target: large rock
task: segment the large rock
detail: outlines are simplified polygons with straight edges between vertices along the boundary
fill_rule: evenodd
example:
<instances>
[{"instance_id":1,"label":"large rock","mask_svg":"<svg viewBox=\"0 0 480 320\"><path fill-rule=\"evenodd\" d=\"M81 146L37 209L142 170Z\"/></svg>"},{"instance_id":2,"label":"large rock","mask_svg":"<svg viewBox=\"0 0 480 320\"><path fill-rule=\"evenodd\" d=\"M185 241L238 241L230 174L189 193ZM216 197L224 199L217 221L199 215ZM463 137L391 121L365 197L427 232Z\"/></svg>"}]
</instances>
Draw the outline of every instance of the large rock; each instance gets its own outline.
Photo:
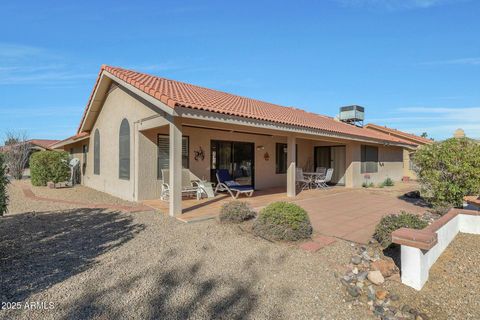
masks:
<instances>
[{"instance_id":1,"label":"large rock","mask_svg":"<svg viewBox=\"0 0 480 320\"><path fill-rule=\"evenodd\" d=\"M384 282L384 278L381 272L376 270L375 271L371 271L369 272L367 277L373 284L378 285L383 284Z\"/></svg>"},{"instance_id":2,"label":"large rock","mask_svg":"<svg viewBox=\"0 0 480 320\"><path fill-rule=\"evenodd\" d=\"M394 274L398 273L398 269L392 259L380 259L382 260L378 260L371 263L371 269L373 270L380 271L383 277L389 277L393 275Z\"/></svg>"}]
</instances>

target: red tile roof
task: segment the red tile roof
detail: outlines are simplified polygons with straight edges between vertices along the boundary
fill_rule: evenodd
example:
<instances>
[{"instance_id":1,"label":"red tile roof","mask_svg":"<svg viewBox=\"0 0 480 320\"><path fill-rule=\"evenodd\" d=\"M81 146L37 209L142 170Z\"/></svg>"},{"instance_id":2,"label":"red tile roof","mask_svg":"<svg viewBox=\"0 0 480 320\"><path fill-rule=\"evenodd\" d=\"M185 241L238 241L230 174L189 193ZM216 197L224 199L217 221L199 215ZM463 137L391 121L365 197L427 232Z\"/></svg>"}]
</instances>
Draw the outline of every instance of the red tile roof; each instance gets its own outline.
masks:
<instances>
[{"instance_id":1,"label":"red tile roof","mask_svg":"<svg viewBox=\"0 0 480 320\"><path fill-rule=\"evenodd\" d=\"M379 132L357 127L334 120L333 118L290 107L286 107L253 99L222 92L185 83L111 66L102 65L98 78L81 122L81 126L86 116L88 107L93 97L93 93L98 85L100 76L103 70L108 72L145 93L159 100L171 108L183 107L242 117L319 130L335 134L343 134L360 138L379 140L383 142L392 142L406 144L411 144L411 142Z\"/></svg>"},{"instance_id":2,"label":"red tile roof","mask_svg":"<svg viewBox=\"0 0 480 320\"><path fill-rule=\"evenodd\" d=\"M42 147L46 149L50 149L50 147L54 144L58 143L60 140L41 139L33 139L26 142Z\"/></svg>"},{"instance_id":3,"label":"red tile roof","mask_svg":"<svg viewBox=\"0 0 480 320\"><path fill-rule=\"evenodd\" d=\"M82 132L67 138L63 140L59 140L57 141L53 144L51 144L51 147L58 148L64 145L73 143L80 139L84 138L89 137L90 133L85 131L83 132Z\"/></svg>"},{"instance_id":4,"label":"red tile roof","mask_svg":"<svg viewBox=\"0 0 480 320\"><path fill-rule=\"evenodd\" d=\"M432 144L434 141L430 139L419 136L401 131L396 129L390 128L387 127L369 123L369 124L365 125L365 128L377 130L383 132L387 134L396 136L414 141L421 145L428 144Z\"/></svg>"}]
</instances>

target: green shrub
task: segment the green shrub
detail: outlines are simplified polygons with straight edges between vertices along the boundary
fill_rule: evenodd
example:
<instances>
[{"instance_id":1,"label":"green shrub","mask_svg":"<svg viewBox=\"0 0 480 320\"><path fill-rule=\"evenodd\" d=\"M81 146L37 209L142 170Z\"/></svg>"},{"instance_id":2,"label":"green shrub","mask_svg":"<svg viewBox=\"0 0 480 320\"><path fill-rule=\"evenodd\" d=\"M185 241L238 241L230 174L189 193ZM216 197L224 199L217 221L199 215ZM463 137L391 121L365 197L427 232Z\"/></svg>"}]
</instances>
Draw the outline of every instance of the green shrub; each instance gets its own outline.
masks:
<instances>
[{"instance_id":1,"label":"green shrub","mask_svg":"<svg viewBox=\"0 0 480 320\"><path fill-rule=\"evenodd\" d=\"M250 208L246 202L238 201L234 200L224 204L220 210L219 221L223 223L227 222L232 223L240 223L247 220L254 218L256 214Z\"/></svg>"},{"instance_id":2,"label":"green shrub","mask_svg":"<svg viewBox=\"0 0 480 320\"><path fill-rule=\"evenodd\" d=\"M367 183L369 182L363 182L362 185L362 187L367 188L372 188L374 187L374 183L373 182Z\"/></svg>"},{"instance_id":3,"label":"green shrub","mask_svg":"<svg viewBox=\"0 0 480 320\"><path fill-rule=\"evenodd\" d=\"M70 170L68 166L69 156L68 152L44 151L33 153L30 159L30 165L31 181L34 186L46 186L49 181L56 183L69 180Z\"/></svg>"},{"instance_id":4,"label":"green shrub","mask_svg":"<svg viewBox=\"0 0 480 320\"><path fill-rule=\"evenodd\" d=\"M383 181L383 185L388 187L393 186L394 186L395 183L394 182L391 178L387 177L389 178L387 178Z\"/></svg>"},{"instance_id":5,"label":"green shrub","mask_svg":"<svg viewBox=\"0 0 480 320\"><path fill-rule=\"evenodd\" d=\"M385 248L389 247L392 244L391 233L396 230L403 227L415 229L421 229L425 228L428 224L426 221L422 220L419 216L404 212L399 213L401 214L393 214L384 216L381 220L377 225L373 237Z\"/></svg>"},{"instance_id":6,"label":"green shrub","mask_svg":"<svg viewBox=\"0 0 480 320\"><path fill-rule=\"evenodd\" d=\"M450 207L448 206L461 207L463 204L463 198L467 195L478 195L480 192L480 144L468 138L452 138L441 142L420 147L413 158L421 188L422 197L433 207Z\"/></svg>"},{"instance_id":7,"label":"green shrub","mask_svg":"<svg viewBox=\"0 0 480 320\"><path fill-rule=\"evenodd\" d=\"M9 183L9 181L6 174L6 169L4 155L0 153L0 216L7 212L8 208L8 203L9 199L7 191L7 186Z\"/></svg>"},{"instance_id":8,"label":"green shrub","mask_svg":"<svg viewBox=\"0 0 480 320\"><path fill-rule=\"evenodd\" d=\"M312 227L307 212L296 204L284 202L275 202L262 209L253 226L253 232L258 235L270 240L285 240L294 241L309 238L312 233Z\"/></svg>"}]
</instances>

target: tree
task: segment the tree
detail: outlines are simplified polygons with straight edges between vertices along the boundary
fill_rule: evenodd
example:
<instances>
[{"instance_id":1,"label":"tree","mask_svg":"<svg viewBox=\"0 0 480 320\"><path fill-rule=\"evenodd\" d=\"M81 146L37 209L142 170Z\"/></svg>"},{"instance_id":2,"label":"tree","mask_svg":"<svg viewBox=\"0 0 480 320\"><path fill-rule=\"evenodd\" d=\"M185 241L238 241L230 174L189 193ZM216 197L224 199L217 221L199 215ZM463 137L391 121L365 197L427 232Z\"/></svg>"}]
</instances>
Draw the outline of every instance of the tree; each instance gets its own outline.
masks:
<instances>
[{"instance_id":1,"label":"tree","mask_svg":"<svg viewBox=\"0 0 480 320\"><path fill-rule=\"evenodd\" d=\"M428 133L427 132L423 132L421 135L421 137L426 138L428 138Z\"/></svg>"},{"instance_id":2,"label":"tree","mask_svg":"<svg viewBox=\"0 0 480 320\"><path fill-rule=\"evenodd\" d=\"M480 145L471 139L465 138L452 138L444 141L420 147L415 154L414 159L423 197L434 207L461 207L463 204L463 198L467 195L476 195L480 194Z\"/></svg>"},{"instance_id":3,"label":"tree","mask_svg":"<svg viewBox=\"0 0 480 320\"><path fill-rule=\"evenodd\" d=\"M22 179L23 173L26 166L28 162L31 151L31 144L28 142L26 134L21 132L15 132L11 131L6 133L5 146L3 149L6 164L8 169L8 173L14 178L19 180Z\"/></svg>"},{"instance_id":4,"label":"tree","mask_svg":"<svg viewBox=\"0 0 480 320\"><path fill-rule=\"evenodd\" d=\"M0 216L7 212L9 198L7 192L7 186L9 183L9 181L6 174L6 169L5 165L4 156L3 154L0 154Z\"/></svg>"}]
</instances>

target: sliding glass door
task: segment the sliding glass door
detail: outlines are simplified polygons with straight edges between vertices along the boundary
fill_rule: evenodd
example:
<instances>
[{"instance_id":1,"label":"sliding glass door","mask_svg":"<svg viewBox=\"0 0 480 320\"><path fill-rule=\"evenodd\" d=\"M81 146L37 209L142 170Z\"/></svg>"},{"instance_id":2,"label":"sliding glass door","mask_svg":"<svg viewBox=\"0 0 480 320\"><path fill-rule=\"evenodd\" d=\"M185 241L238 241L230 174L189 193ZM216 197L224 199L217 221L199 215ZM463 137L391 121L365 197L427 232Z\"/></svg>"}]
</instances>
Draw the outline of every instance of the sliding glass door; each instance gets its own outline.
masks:
<instances>
[{"instance_id":1,"label":"sliding glass door","mask_svg":"<svg viewBox=\"0 0 480 320\"><path fill-rule=\"evenodd\" d=\"M211 140L211 181L216 181L215 172L219 169L227 169L234 180L243 185L254 185L254 143L227 141Z\"/></svg>"}]
</instances>

